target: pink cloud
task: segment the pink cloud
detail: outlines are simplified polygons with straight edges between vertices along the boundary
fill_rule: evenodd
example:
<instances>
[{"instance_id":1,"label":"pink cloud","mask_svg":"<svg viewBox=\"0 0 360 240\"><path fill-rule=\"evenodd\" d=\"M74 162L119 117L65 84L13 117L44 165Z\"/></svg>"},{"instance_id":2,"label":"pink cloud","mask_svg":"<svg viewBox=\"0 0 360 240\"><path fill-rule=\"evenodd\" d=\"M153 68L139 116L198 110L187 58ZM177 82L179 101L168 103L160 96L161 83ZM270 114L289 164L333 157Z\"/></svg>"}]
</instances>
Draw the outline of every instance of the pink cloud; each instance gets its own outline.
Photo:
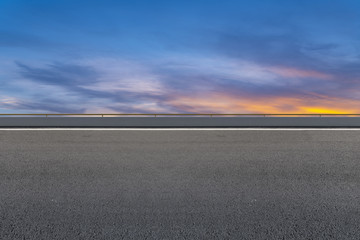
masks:
<instances>
[{"instance_id":1,"label":"pink cloud","mask_svg":"<svg viewBox=\"0 0 360 240\"><path fill-rule=\"evenodd\" d=\"M328 80L333 78L333 76L332 75L317 71L313 70L307 70L295 68L285 67L279 66L281 67L272 67L268 70L274 73L283 77L292 78L312 78Z\"/></svg>"}]
</instances>

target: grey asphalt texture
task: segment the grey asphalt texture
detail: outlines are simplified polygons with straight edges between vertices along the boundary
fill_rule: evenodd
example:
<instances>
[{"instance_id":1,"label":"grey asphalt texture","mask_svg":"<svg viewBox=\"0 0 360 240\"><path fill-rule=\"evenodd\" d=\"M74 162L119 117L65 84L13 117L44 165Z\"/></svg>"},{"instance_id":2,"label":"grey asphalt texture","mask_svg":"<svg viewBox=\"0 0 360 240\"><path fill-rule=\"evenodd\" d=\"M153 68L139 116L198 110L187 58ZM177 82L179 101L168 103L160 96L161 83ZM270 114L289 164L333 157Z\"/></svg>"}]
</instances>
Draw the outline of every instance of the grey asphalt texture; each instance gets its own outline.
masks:
<instances>
[{"instance_id":1,"label":"grey asphalt texture","mask_svg":"<svg viewBox=\"0 0 360 240\"><path fill-rule=\"evenodd\" d=\"M360 239L360 131L0 131L0 239L196 239Z\"/></svg>"}]
</instances>

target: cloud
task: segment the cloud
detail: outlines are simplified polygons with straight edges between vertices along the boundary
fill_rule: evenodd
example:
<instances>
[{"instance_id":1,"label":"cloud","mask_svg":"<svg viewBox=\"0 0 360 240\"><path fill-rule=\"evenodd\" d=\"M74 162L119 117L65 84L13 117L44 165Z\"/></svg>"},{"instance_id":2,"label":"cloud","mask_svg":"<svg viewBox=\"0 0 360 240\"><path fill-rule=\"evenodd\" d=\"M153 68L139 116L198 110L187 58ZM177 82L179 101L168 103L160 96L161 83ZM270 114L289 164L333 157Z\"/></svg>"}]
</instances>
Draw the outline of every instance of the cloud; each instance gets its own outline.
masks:
<instances>
[{"instance_id":1,"label":"cloud","mask_svg":"<svg viewBox=\"0 0 360 240\"><path fill-rule=\"evenodd\" d=\"M98 80L92 84L85 86L88 89L99 90L109 92L113 92L124 91L133 93L152 94L156 95L164 90L159 76L154 73L152 68L146 64L138 62L121 59L111 58L97 58L88 60L82 62L82 64L93 66L101 75Z\"/></svg>"},{"instance_id":2,"label":"cloud","mask_svg":"<svg viewBox=\"0 0 360 240\"><path fill-rule=\"evenodd\" d=\"M338 98L333 98L325 96L317 97L310 97L310 94L307 98L293 97L256 97L250 98L225 94L211 94L213 95L195 96L179 96L171 101L171 104L183 112L202 113L235 113L233 114L242 113L265 113L272 114L277 113L290 114L288 113L297 114L328 113L335 113L339 114L354 113L358 113L358 101Z\"/></svg>"},{"instance_id":3,"label":"cloud","mask_svg":"<svg viewBox=\"0 0 360 240\"><path fill-rule=\"evenodd\" d=\"M318 110L322 107L310 102L318 102L331 109L330 101L340 101L354 104L359 93L354 93L349 97L351 90L359 84L355 83L351 86L339 86L337 75L330 71L323 71L277 65L258 64L254 62L228 57L200 57L179 55L175 57L159 59L150 62L129 60L118 58L99 58L80 60L64 63L56 62L49 64L27 64L17 62L18 72L21 78L12 83L13 88L18 88L20 92L26 92L26 98L18 96L21 104L7 106L15 109L38 110L49 112L77 112L106 111L124 113L149 113L158 112L169 113L226 112L283 112L310 111L311 107ZM334 111L340 111L335 109L337 105L333 104ZM346 106L349 111L354 109Z\"/></svg>"},{"instance_id":4,"label":"cloud","mask_svg":"<svg viewBox=\"0 0 360 240\"><path fill-rule=\"evenodd\" d=\"M22 79L16 81L24 86L31 86L31 91L27 90L31 103L25 104L26 101L16 105L11 105L12 107L20 109L31 109L35 110L40 109L53 112L87 112L91 109L112 109L118 112L147 112L150 110L156 110L167 112L166 106L161 103L166 97L161 86L156 77L149 73L147 69L139 64L123 61L111 59L93 59L95 60L73 63L69 63L65 64L57 62L38 67L34 67L23 63L17 62L18 72Z\"/></svg>"},{"instance_id":5,"label":"cloud","mask_svg":"<svg viewBox=\"0 0 360 240\"><path fill-rule=\"evenodd\" d=\"M10 97L5 97L0 99L0 111L8 113L8 111L16 111L16 113L30 113L36 113L59 112L64 112L71 113L76 112L74 113L80 112L80 113L84 111L84 109L80 108L74 104L65 104L62 102L58 102L51 99L47 99L47 101L37 101L33 99L20 98Z\"/></svg>"},{"instance_id":6,"label":"cloud","mask_svg":"<svg viewBox=\"0 0 360 240\"><path fill-rule=\"evenodd\" d=\"M15 62L20 69L19 73L25 78L38 82L51 85L60 85L65 87L72 86L79 86L83 84L87 84L92 83L97 81L98 74L94 68L87 66L83 66L71 64L66 64L58 63L48 64L46 68L36 68L19 62Z\"/></svg>"},{"instance_id":7,"label":"cloud","mask_svg":"<svg viewBox=\"0 0 360 240\"><path fill-rule=\"evenodd\" d=\"M325 73L313 70L307 70L294 68L286 67L270 67L269 70L270 71L281 76L281 77L290 78L305 78L322 79L326 80L328 79L332 79L333 77L332 75Z\"/></svg>"}]
</instances>

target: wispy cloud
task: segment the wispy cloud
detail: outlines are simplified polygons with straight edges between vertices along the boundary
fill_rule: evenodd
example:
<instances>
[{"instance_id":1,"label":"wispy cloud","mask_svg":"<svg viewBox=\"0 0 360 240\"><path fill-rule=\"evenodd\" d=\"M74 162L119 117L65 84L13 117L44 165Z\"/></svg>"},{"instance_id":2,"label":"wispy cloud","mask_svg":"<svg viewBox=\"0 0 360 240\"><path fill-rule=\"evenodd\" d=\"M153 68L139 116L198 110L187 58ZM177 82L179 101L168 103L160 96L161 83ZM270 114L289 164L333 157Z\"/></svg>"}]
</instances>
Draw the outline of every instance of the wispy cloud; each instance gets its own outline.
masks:
<instances>
[{"instance_id":1,"label":"wispy cloud","mask_svg":"<svg viewBox=\"0 0 360 240\"><path fill-rule=\"evenodd\" d=\"M27 64L17 62L18 70L21 79L16 81L21 84L16 87L20 89L24 86L32 86L31 90L27 90L27 94L32 101L23 101L15 105L7 105L7 107L13 107L19 109L27 109L48 111L55 112L89 112L89 109L111 109L118 112L146 112L154 110L166 112L168 109L160 103L166 97L163 93L161 86L156 77L147 72L147 70L138 65L112 59L95 59L97 60L70 64L53 63L40 67L34 67Z\"/></svg>"},{"instance_id":2,"label":"wispy cloud","mask_svg":"<svg viewBox=\"0 0 360 240\"><path fill-rule=\"evenodd\" d=\"M316 111L356 111L356 95L352 90L352 97L347 97L353 88L345 87L333 91L339 80L330 72L321 72L317 70L284 67L263 65L252 62L230 58L200 58L181 56L177 58L165 58L160 61L147 62L121 59L117 58L99 58L77 61L65 64L58 62L34 67L28 64L17 62L19 78L12 84L20 89L32 86L31 90L27 89L28 100L19 98L15 104L8 104L2 101L2 107L24 110L52 112L74 112L85 113L103 111L124 113L137 112L141 113L162 112L182 113L187 112L195 113L200 112L254 112L258 113L263 112L301 112L306 113Z\"/></svg>"},{"instance_id":3,"label":"wispy cloud","mask_svg":"<svg viewBox=\"0 0 360 240\"><path fill-rule=\"evenodd\" d=\"M357 113L358 109L357 105L358 101L346 99L332 98L324 96L320 97L311 97L311 95L303 98L299 97L261 97L261 96L250 98L225 94L211 94L213 95L197 96L179 96L171 100L171 104L183 112L204 113L286 113L300 114L313 113L336 113L340 114L349 113Z\"/></svg>"},{"instance_id":4,"label":"wispy cloud","mask_svg":"<svg viewBox=\"0 0 360 240\"><path fill-rule=\"evenodd\" d=\"M303 78L322 79L326 80L329 79L333 79L333 75L313 70L299 69L292 67L283 67L279 66L277 67L269 67L268 70L282 77L287 78Z\"/></svg>"}]
</instances>

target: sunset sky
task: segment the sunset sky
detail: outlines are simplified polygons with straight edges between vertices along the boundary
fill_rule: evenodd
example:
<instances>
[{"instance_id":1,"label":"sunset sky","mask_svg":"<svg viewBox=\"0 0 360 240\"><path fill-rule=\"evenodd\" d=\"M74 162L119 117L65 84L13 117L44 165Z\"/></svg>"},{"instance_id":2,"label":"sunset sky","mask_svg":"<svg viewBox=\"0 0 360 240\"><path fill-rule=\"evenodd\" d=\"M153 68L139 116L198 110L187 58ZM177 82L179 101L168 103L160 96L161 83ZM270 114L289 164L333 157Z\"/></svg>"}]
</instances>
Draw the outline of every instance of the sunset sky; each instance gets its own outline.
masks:
<instances>
[{"instance_id":1,"label":"sunset sky","mask_svg":"<svg viewBox=\"0 0 360 240\"><path fill-rule=\"evenodd\" d=\"M166 0L0 0L0 113L360 113L360 0Z\"/></svg>"}]
</instances>

